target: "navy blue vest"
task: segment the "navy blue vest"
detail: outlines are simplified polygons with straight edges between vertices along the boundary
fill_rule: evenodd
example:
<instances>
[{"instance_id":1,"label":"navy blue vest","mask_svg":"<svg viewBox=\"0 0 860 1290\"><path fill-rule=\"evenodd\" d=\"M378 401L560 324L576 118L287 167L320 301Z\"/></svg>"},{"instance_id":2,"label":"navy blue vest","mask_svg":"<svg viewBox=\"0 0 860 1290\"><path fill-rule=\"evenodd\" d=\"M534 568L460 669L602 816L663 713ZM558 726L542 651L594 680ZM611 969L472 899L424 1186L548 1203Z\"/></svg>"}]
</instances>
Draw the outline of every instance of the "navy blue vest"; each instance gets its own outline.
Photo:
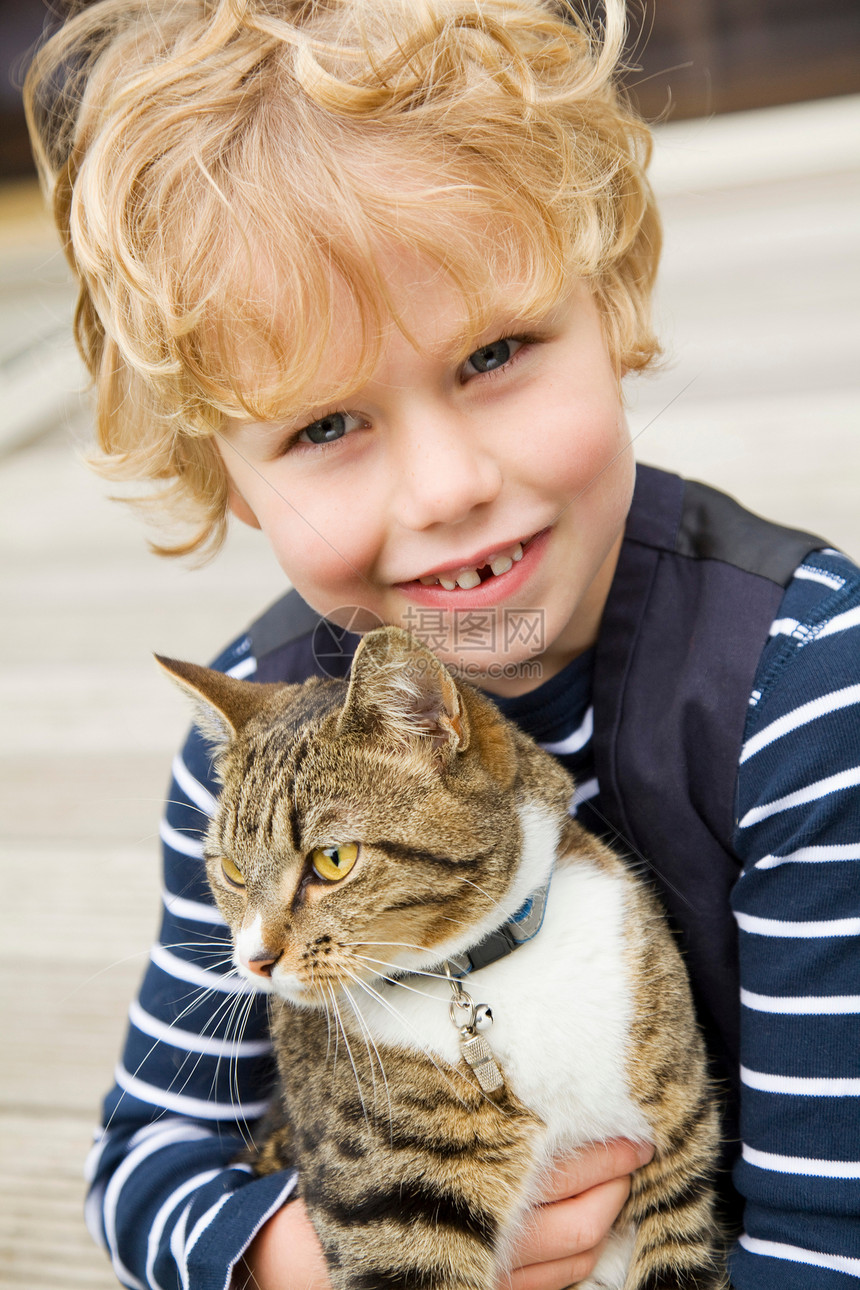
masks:
<instances>
[{"instance_id":1,"label":"navy blue vest","mask_svg":"<svg viewBox=\"0 0 860 1290\"><path fill-rule=\"evenodd\" d=\"M738 1136L739 1050L739 980L735 924L728 899L740 867L732 845L736 814L736 774L755 670L785 588L806 554L827 544L811 535L765 522L712 488L640 464L620 558L601 623L594 672L594 750L600 809L608 840L653 880L681 942L714 1073L725 1093L725 1138L728 1160ZM320 630L333 644L325 651L325 674L346 675L358 638L329 627L292 591L251 626L250 633L258 665L257 679L299 681L319 672Z\"/></svg>"}]
</instances>

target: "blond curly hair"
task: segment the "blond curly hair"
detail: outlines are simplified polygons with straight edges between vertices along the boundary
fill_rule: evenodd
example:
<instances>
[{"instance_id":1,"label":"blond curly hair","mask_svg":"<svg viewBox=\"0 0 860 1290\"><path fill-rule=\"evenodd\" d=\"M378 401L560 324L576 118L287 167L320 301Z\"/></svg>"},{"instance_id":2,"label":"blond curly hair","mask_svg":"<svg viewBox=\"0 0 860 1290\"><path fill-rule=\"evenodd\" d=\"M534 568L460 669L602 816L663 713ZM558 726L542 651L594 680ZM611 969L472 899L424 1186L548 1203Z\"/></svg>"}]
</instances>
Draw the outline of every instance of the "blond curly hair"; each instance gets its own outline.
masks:
<instances>
[{"instance_id":1,"label":"blond curly hair","mask_svg":"<svg viewBox=\"0 0 860 1290\"><path fill-rule=\"evenodd\" d=\"M660 225L645 173L650 134L615 85L625 37L623 0L609 0L601 32L552 0L98 0L73 16L37 53L27 78L26 101L37 162L79 289L74 332L96 390L99 469L116 479L154 482L148 502L182 520L191 532L153 548L166 555L213 551L224 537L228 482L215 437L226 416L266 419L284 415L316 373L330 334L334 302L349 293L364 340L351 381L372 370L385 319L400 321L378 262L384 248L408 248L442 271L462 296L467 321L477 334L503 280L506 299L525 318L555 303L573 277L588 278L601 306L608 346L619 371L643 369L658 352L648 313L660 246Z\"/></svg>"}]
</instances>

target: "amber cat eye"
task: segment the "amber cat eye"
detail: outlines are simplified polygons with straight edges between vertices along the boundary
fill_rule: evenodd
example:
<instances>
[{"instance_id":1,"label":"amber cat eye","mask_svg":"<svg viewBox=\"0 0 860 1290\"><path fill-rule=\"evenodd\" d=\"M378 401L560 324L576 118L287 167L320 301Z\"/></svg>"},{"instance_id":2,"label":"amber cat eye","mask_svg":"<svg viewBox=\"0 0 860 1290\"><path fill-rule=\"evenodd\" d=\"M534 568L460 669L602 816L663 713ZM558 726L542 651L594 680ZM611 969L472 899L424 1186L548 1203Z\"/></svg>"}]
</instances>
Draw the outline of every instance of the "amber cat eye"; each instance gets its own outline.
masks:
<instances>
[{"instance_id":1,"label":"amber cat eye","mask_svg":"<svg viewBox=\"0 0 860 1290\"><path fill-rule=\"evenodd\" d=\"M222 857L221 862L222 873L229 884L235 887L245 887L245 880L243 874L233 861L228 857Z\"/></svg>"},{"instance_id":2,"label":"amber cat eye","mask_svg":"<svg viewBox=\"0 0 860 1290\"><path fill-rule=\"evenodd\" d=\"M352 843L333 847L313 849L310 858L314 870L318 876L329 882L338 882L347 875L353 867L357 859L359 850L358 844Z\"/></svg>"}]
</instances>

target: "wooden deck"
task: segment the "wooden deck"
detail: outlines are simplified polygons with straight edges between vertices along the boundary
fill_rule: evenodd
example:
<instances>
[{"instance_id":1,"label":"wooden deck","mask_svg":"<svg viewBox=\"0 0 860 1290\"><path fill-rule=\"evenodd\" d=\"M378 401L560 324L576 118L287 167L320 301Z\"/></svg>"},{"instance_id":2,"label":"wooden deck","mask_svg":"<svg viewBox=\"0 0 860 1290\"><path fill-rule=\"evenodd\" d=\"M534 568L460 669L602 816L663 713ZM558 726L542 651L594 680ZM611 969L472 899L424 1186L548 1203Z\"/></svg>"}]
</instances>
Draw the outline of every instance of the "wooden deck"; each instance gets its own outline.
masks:
<instances>
[{"instance_id":1,"label":"wooden deck","mask_svg":"<svg viewBox=\"0 0 860 1290\"><path fill-rule=\"evenodd\" d=\"M68 395L70 364L57 339L70 309L70 292L30 193L17 191L0 199L0 426L14 426L0 464L3 719L0 776L3 893L0 977L3 1048L0 1098L0 1286L24 1290L100 1289L117 1283L83 1228L81 1167L121 1040L126 1009L144 964L158 912L157 826L169 763L185 726L184 706L150 661L153 649L203 661L282 588L282 577L256 534L236 532L223 556L204 571L188 571L149 556L138 520L104 498L107 490L83 469L60 417L69 418L78 441L87 435L82 402ZM860 99L666 128L661 138L656 177L665 198L667 252L659 305L675 360L658 378L642 382L630 414L640 457L715 482L764 512L819 531L860 556L860 401L856 299L860 172L848 141L860 119Z\"/></svg>"}]
</instances>

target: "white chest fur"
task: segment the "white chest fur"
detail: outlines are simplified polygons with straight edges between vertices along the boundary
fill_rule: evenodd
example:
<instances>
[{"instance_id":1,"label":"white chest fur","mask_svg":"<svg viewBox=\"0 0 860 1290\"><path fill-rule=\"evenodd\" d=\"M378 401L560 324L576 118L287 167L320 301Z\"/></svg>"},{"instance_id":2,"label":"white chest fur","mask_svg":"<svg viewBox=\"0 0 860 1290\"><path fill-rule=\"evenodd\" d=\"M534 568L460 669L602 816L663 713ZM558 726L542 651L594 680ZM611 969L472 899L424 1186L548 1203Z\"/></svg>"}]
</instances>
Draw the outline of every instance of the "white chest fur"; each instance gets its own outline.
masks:
<instances>
[{"instance_id":1,"label":"white chest fur","mask_svg":"<svg viewBox=\"0 0 860 1290\"><path fill-rule=\"evenodd\" d=\"M495 1022L486 1037L511 1089L547 1125L546 1154L551 1157L582 1144L614 1136L648 1139L648 1124L630 1098L625 1080L632 1010L632 988L624 944L624 881L586 862L559 866L553 876L543 925L536 936L513 953L466 978L464 986L476 1003L490 1004ZM413 977L403 984L381 987L385 1007L363 994L361 1011L376 1042L417 1049L453 1065L460 1061L459 1035L449 1016L450 987L445 981ZM542 826L530 807L523 822L531 829ZM543 878L531 874L531 890Z\"/></svg>"}]
</instances>

